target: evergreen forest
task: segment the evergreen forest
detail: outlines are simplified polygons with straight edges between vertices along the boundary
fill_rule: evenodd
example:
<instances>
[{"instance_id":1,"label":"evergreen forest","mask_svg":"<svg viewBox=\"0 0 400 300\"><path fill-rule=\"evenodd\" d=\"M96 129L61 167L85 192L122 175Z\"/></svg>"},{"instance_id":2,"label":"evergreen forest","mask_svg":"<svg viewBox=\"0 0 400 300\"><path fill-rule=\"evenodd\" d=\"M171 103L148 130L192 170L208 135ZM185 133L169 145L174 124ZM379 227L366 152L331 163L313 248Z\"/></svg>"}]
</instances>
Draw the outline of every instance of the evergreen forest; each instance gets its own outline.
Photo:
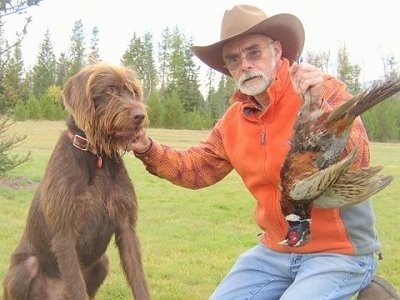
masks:
<instances>
[{"instance_id":1,"label":"evergreen forest","mask_svg":"<svg viewBox=\"0 0 400 300\"><path fill-rule=\"evenodd\" d=\"M139 35L133 31L128 45L120 59L121 64L135 69L143 85L151 127L158 128L189 129L210 129L221 116L230 104L229 99L236 87L232 79L211 69L202 72L190 49L192 42L191 37L186 37L179 28L165 28L161 33L161 41L155 44L153 33L149 32ZM62 100L62 87L66 80L85 66L102 61L99 49L98 27L91 28L88 32L83 20L76 20L71 31L68 51L58 54L54 52L54 44L49 30L43 33L43 38L39 43L35 64L28 68L24 65L21 43L25 35L29 34L30 17L26 18L26 23L13 41L8 41L3 34L4 30L3 26L8 16L28 11L31 6L40 4L40 0L0 0L0 114L10 116L14 121L33 120L64 120L66 115ZM371 83L360 82L360 66L351 62L344 43L334 55L329 52L317 53L305 51L304 60L315 65L343 81L351 93L358 93ZM362 117L371 141L388 142L400 141L400 104L399 97L394 97L365 113ZM399 76L395 56L381 57L385 72L382 79L395 78Z\"/></svg>"}]
</instances>

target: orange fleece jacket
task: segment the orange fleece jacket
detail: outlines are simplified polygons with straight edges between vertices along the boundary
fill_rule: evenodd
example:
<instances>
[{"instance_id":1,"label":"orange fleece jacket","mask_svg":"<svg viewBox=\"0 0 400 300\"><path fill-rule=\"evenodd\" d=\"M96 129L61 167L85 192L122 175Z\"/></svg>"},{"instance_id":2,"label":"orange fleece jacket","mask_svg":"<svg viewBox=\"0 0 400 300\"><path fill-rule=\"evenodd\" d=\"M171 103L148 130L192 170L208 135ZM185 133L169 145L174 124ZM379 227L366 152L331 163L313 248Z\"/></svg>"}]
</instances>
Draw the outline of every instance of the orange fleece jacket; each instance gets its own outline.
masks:
<instances>
[{"instance_id":1,"label":"orange fleece jacket","mask_svg":"<svg viewBox=\"0 0 400 300\"><path fill-rule=\"evenodd\" d=\"M148 171L177 185L193 189L197 189L209 186L221 180L230 172L235 169L248 189L256 200L255 219L258 225L265 233L262 240L267 246L276 251L305 253L314 252L333 252L353 255L373 252L379 248L374 226L374 216L369 200L355 209L350 209L346 212L342 209L322 209L314 207L312 212L311 241L303 247L292 248L278 244L285 236L288 226L281 212L279 184L281 167L287 153L295 119L300 106L300 99L294 90L289 76L289 62L284 58L279 65L276 79L267 90L270 101L268 108L263 112L258 109L254 99L237 91L230 100L234 102L211 131L208 137L198 145L185 150L175 150L166 145L162 145L154 140L152 146L146 153L136 156L143 161ZM324 109L331 109L351 97L343 83L327 74L324 79L323 104ZM356 118L345 152L358 145L359 155L356 166L367 166L369 162L369 145L366 133L360 118Z\"/></svg>"}]
</instances>

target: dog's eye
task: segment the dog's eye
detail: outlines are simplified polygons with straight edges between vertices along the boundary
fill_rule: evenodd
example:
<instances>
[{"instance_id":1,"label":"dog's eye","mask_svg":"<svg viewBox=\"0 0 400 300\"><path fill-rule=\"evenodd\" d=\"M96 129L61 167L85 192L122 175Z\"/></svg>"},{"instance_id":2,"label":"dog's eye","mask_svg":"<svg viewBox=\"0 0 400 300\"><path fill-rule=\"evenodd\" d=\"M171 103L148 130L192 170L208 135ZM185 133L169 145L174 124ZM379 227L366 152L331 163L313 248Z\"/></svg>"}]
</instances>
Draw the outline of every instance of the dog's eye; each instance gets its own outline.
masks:
<instances>
[{"instance_id":1,"label":"dog's eye","mask_svg":"<svg viewBox=\"0 0 400 300\"><path fill-rule=\"evenodd\" d=\"M125 86L121 92L120 94L121 96L126 98L127 99L131 99L129 100L134 101L138 100L139 95L138 95L137 91L133 89L126 86Z\"/></svg>"}]
</instances>

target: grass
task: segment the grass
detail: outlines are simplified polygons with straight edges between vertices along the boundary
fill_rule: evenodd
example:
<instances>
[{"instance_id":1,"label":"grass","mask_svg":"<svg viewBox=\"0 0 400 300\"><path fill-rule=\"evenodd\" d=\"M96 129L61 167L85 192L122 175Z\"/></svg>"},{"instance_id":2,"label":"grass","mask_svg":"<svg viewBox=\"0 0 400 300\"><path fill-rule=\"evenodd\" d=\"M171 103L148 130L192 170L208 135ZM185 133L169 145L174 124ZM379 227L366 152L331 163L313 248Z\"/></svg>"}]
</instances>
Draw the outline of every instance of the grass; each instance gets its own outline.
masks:
<instances>
[{"instance_id":1,"label":"grass","mask_svg":"<svg viewBox=\"0 0 400 300\"><path fill-rule=\"evenodd\" d=\"M139 213L138 230L142 246L144 265L153 299L176 300L207 299L234 262L239 254L257 243L259 230L253 219L254 201L245 188L236 173L232 173L220 183L203 190L193 191L178 187L147 173L140 161L127 152L124 158L131 177L135 185L139 203ZM32 184L40 181L52 150L64 126L64 122L17 122L10 128L9 133L24 134L28 136L14 151L18 153L32 152L33 160L13 170L11 175L20 178L26 178L30 184L0 187L0 282L8 267L9 257L19 240L25 224L25 219L36 185ZM385 165L384 173L395 175L395 181L386 189L374 197L374 203L384 259L379 262L378 273L389 279L400 291L400 259L399 252L400 238L398 220L400 213L400 206L398 202L400 170L400 144L372 144L372 163ZM131 294L127 286L119 264L118 254L114 246L110 245L108 252L111 263L111 271L99 293L97 299L103 300L132 299ZM185 148L206 137L208 131L196 131L149 129L150 135L159 141L178 148ZM68 168L67 160L64 167Z\"/></svg>"}]
</instances>

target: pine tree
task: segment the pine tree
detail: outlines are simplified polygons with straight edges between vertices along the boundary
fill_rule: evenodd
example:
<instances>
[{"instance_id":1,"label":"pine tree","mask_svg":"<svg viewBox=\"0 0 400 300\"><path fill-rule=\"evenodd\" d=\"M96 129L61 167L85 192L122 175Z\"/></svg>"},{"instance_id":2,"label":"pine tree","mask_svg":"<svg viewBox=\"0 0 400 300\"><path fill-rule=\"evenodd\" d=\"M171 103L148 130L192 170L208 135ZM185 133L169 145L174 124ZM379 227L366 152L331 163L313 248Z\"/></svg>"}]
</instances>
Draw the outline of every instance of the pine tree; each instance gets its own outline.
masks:
<instances>
[{"instance_id":1,"label":"pine tree","mask_svg":"<svg viewBox=\"0 0 400 300\"><path fill-rule=\"evenodd\" d=\"M199 81L198 77L199 69L195 64L193 60L193 55L190 50L191 42L186 41L185 35L181 34L178 28L175 29L171 37L171 52L170 59L168 63L168 81L167 92L169 96L172 92L176 92L178 97L182 102L183 107L185 112L190 112L202 110L204 107L204 100L199 88Z\"/></svg>"},{"instance_id":2,"label":"pine tree","mask_svg":"<svg viewBox=\"0 0 400 300\"><path fill-rule=\"evenodd\" d=\"M396 79L400 77L399 72L397 61L396 61L394 56L392 55L390 55L382 59L383 60L384 76L385 79Z\"/></svg>"},{"instance_id":3,"label":"pine tree","mask_svg":"<svg viewBox=\"0 0 400 300\"><path fill-rule=\"evenodd\" d=\"M361 85L359 80L361 69L357 64L351 64L349 56L347 50L345 43L342 48L338 52L338 78L345 83L350 93L355 94L359 93L361 90Z\"/></svg>"},{"instance_id":4,"label":"pine tree","mask_svg":"<svg viewBox=\"0 0 400 300\"><path fill-rule=\"evenodd\" d=\"M219 83L218 82L218 87L214 94L211 95L210 100L210 104L211 108L212 116L215 122L224 114L226 110L230 105L229 100L236 88L236 85L233 79L229 76L221 75Z\"/></svg>"},{"instance_id":5,"label":"pine tree","mask_svg":"<svg viewBox=\"0 0 400 300\"><path fill-rule=\"evenodd\" d=\"M168 27L164 29L162 33L162 37L161 41L158 46L159 67L160 87L161 95L162 95L169 83L168 80L169 67L169 63L171 55L171 49L172 39L170 31Z\"/></svg>"},{"instance_id":6,"label":"pine tree","mask_svg":"<svg viewBox=\"0 0 400 300\"><path fill-rule=\"evenodd\" d=\"M71 41L69 52L69 58L70 64L69 66L68 77L73 75L82 69L85 65L85 39L84 28L83 24L81 20L76 20L74 26L72 30Z\"/></svg>"},{"instance_id":7,"label":"pine tree","mask_svg":"<svg viewBox=\"0 0 400 300\"><path fill-rule=\"evenodd\" d=\"M135 33L131 39L128 48L123 55L122 61L122 65L129 66L134 69L137 73L142 83L145 97L148 98L152 91L157 89L157 72L153 55L153 50L152 35L147 31L142 37L138 37Z\"/></svg>"},{"instance_id":8,"label":"pine tree","mask_svg":"<svg viewBox=\"0 0 400 300\"><path fill-rule=\"evenodd\" d=\"M329 66L330 64L330 52L328 51L324 51L317 53L313 53L309 51L308 51L305 56L305 61L317 67L322 71L329 74L330 70Z\"/></svg>"},{"instance_id":9,"label":"pine tree","mask_svg":"<svg viewBox=\"0 0 400 300\"><path fill-rule=\"evenodd\" d=\"M15 135L11 136L7 136L6 132L13 123L12 122L10 117L1 117L0 120L0 176L4 176L7 172L24 163L31 160L31 153L29 152L23 156L14 155L10 155L8 152L14 148L19 143L27 137L25 136L21 136Z\"/></svg>"},{"instance_id":10,"label":"pine tree","mask_svg":"<svg viewBox=\"0 0 400 300\"><path fill-rule=\"evenodd\" d=\"M16 45L13 49L13 53L11 57L8 61L5 67L3 75L2 86L2 92L0 95L0 113L3 114L11 113L17 102L26 98L27 96L27 89L23 77L24 73L22 56L20 46Z\"/></svg>"},{"instance_id":11,"label":"pine tree","mask_svg":"<svg viewBox=\"0 0 400 300\"><path fill-rule=\"evenodd\" d=\"M21 84L21 74L23 66L21 57L21 53L19 48L22 41L27 32L27 27L32 18L26 17L26 21L21 30L17 33L17 37L15 41L9 42L5 39L3 34L4 22L5 17L15 14L24 14L32 6L38 5L43 0L0 0L0 100L4 109L7 105L3 102L5 96L10 102L9 96L15 100L21 97L22 89L19 92L14 89ZM13 149L17 144L26 138L26 136L13 136L9 137L6 133L11 124L9 115L7 113L0 121L0 175L4 175L8 171L13 169L17 166L31 159L31 154L28 152L25 156L11 155L7 152ZM4 95L13 90L12 95ZM10 55L13 51L14 55ZM7 83L3 82L7 79Z\"/></svg>"},{"instance_id":12,"label":"pine tree","mask_svg":"<svg viewBox=\"0 0 400 300\"><path fill-rule=\"evenodd\" d=\"M98 35L99 31L97 27L94 27L92 30L91 40L90 51L88 59L89 64L93 64L101 62L101 60L99 52L99 45L98 47L99 40Z\"/></svg>"},{"instance_id":13,"label":"pine tree","mask_svg":"<svg viewBox=\"0 0 400 300\"><path fill-rule=\"evenodd\" d=\"M163 127L173 129L178 129L182 128L183 121L184 117L184 111L181 100L177 94L176 91L172 91L166 98L164 101L163 106L164 108L163 113L164 111L163 120L164 122Z\"/></svg>"},{"instance_id":14,"label":"pine tree","mask_svg":"<svg viewBox=\"0 0 400 300\"><path fill-rule=\"evenodd\" d=\"M56 84L61 87L62 87L68 78L69 73L70 65L71 64L68 58L65 53L62 52L59 57L56 63Z\"/></svg>"},{"instance_id":15,"label":"pine tree","mask_svg":"<svg viewBox=\"0 0 400 300\"><path fill-rule=\"evenodd\" d=\"M37 61L33 68L33 94L36 99L40 99L47 91L48 88L56 82L56 60L49 30L47 29L44 35L43 41L39 47L39 53L37 57Z\"/></svg>"},{"instance_id":16,"label":"pine tree","mask_svg":"<svg viewBox=\"0 0 400 300\"><path fill-rule=\"evenodd\" d=\"M160 100L158 93L155 89L152 89L150 94L147 100L147 112L149 120L149 125L154 128L158 128L163 127L164 121L163 119L164 115L163 109L164 109L163 105Z\"/></svg>"},{"instance_id":17,"label":"pine tree","mask_svg":"<svg viewBox=\"0 0 400 300\"><path fill-rule=\"evenodd\" d=\"M180 96L185 98L183 103L186 111L191 112L198 111L205 114L205 105L204 98L200 90L199 77L199 73L200 67L195 64L194 59L193 61L194 56L190 49L194 45L190 39L189 41L185 41L184 47L185 51L184 62L185 76L181 79L183 79L180 86Z\"/></svg>"}]
</instances>

